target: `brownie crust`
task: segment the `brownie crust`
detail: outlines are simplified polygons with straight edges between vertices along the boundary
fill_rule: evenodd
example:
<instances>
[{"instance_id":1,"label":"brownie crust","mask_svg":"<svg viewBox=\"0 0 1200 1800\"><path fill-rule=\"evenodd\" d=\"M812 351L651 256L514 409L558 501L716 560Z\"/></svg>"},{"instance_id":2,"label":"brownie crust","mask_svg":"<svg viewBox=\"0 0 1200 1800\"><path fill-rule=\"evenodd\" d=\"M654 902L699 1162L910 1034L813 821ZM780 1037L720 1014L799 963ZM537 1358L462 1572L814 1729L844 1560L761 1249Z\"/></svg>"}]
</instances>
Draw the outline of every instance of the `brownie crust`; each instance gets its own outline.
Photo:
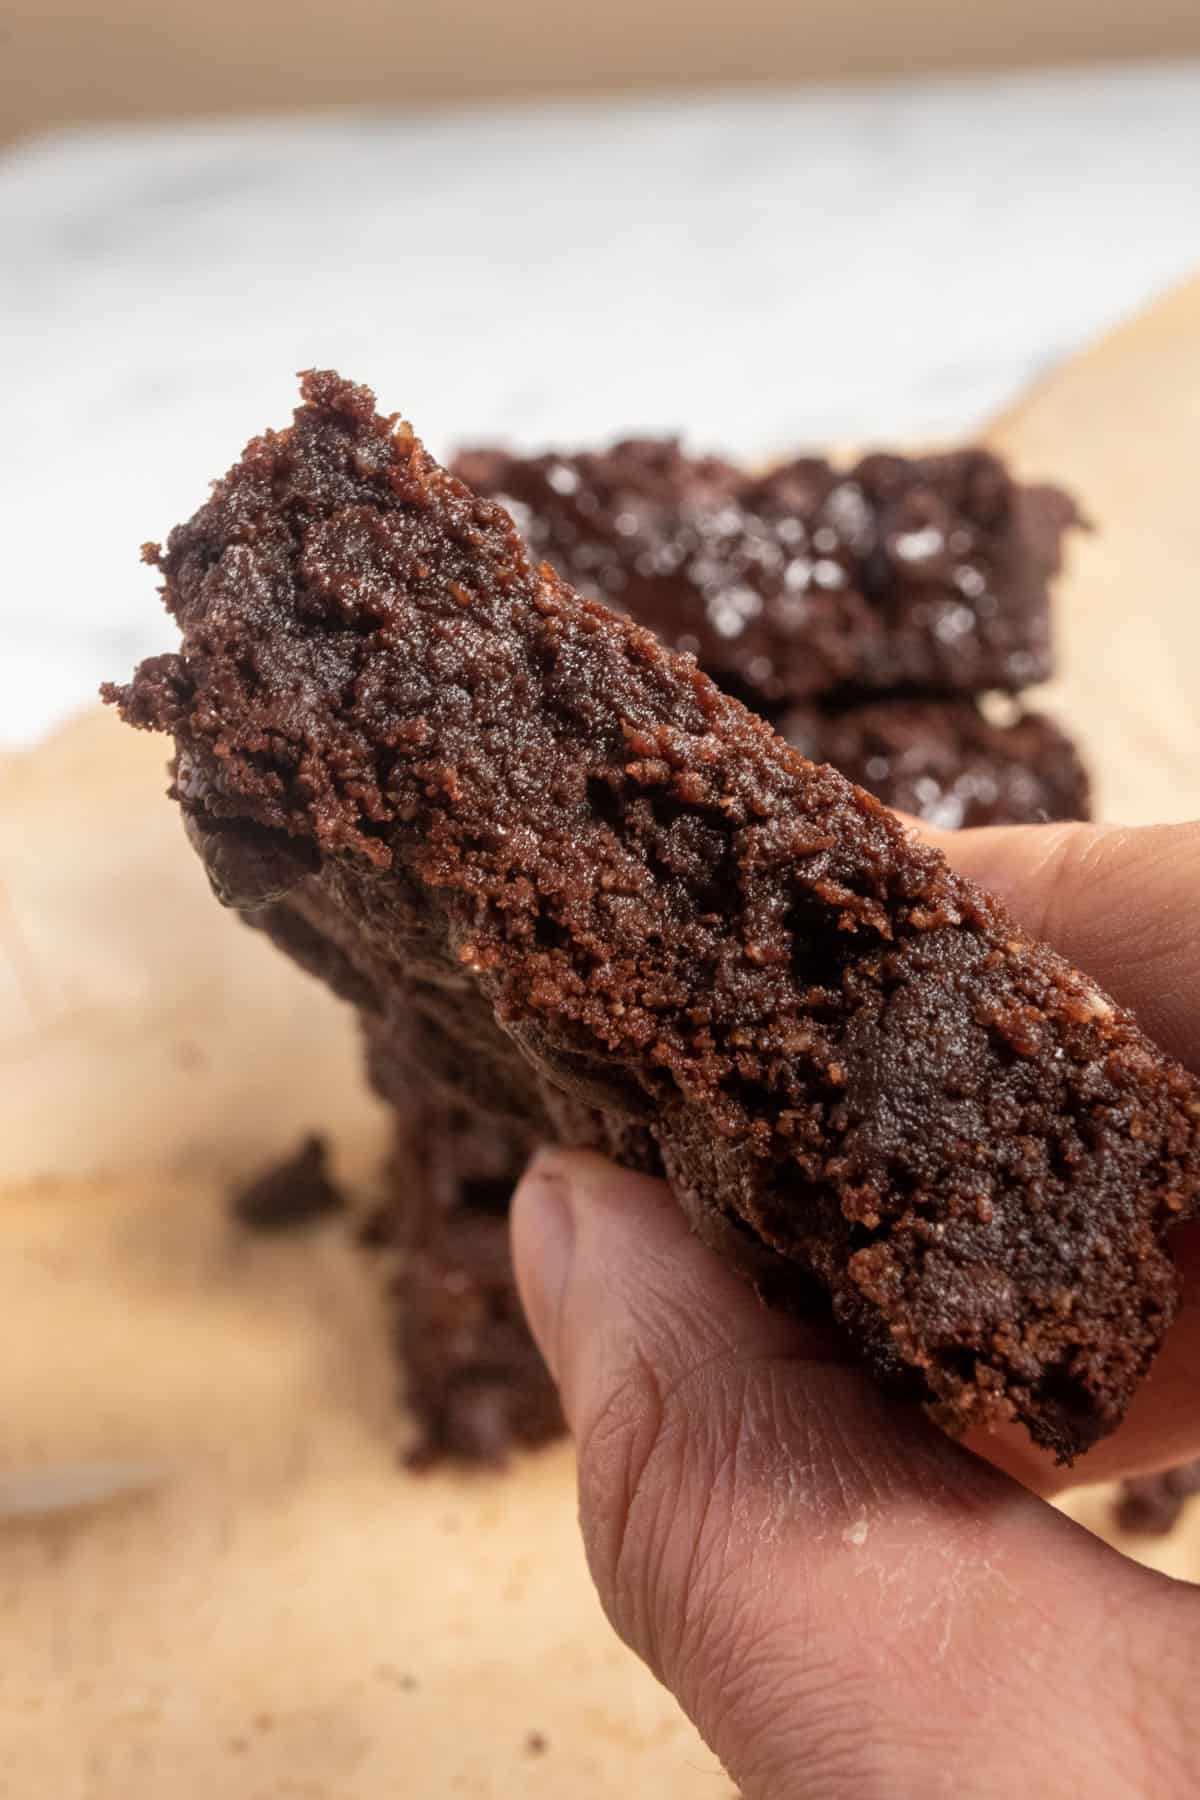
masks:
<instances>
[{"instance_id":1,"label":"brownie crust","mask_svg":"<svg viewBox=\"0 0 1200 1800\"><path fill-rule=\"evenodd\" d=\"M834 770L812 764L650 632L577 595L548 565L534 566L508 516L437 466L400 419L377 416L372 394L331 374L308 374L293 428L258 438L156 561L183 652L150 659L114 698L130 723L175 736L174 791L219 893L360 1008L379 1071L418 991L463 1099L493 1077L516 1129L555 1131L665 1173L694 1226L783 1300L807 1307L815 1282L879 1376L907 1387L951 1431L1016 1417L1064 1459L1116 1426L1173 1313L1177 1286L1165 1234L1197 1204L1199 1084L1150 1045L1132 1019Z\"/></svg>"}]
</instances>

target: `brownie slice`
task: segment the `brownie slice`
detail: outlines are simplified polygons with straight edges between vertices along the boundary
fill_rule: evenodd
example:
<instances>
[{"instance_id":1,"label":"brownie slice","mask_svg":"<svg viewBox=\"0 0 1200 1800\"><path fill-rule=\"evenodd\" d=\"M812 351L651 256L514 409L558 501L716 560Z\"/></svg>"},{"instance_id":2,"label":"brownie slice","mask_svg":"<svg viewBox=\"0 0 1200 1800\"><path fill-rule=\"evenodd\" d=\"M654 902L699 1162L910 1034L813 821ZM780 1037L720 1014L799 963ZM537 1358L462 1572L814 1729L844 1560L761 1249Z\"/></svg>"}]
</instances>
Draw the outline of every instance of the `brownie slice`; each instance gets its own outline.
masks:
<instances>
[{"instance_id":1,"label":"brownie slice","mask_svg":"<svg viewBox=\"0 0 1200 1800\"><path fill-rule=\"evenodd\" d=\"M847 688L877 691L909 686L949 693L1020 689L1050 674L1048 585L1060 566L1064 533L1078 518L1070 500L1052 488L1018 486L996 456L979 448L917 459L876 453L841 471L823 459L803 457L756 476L715 457L688 457L674 440L630 440L598 452L521 457L497 448L463 451L453 468L470 486L508 506L536 557L545 557L581 591L634 616L674 648L691 651L714 680L758 704L794 703Z\"/></svg>"},{"instance_id":2,"label":"brownie slice","mask_svg":"<svg viewBox=\"0 0 1200 1800\"><path fill-rule=\"evenodd\" d=\"M293 428L258 438L157 561L183 653L149 659L115 698L129 723L174 734L174 793L219 893L356 1001L385 1072L389 1029L408 1030L406 996L419 989L439 1075L470 1104L481 1086L510 1097L515 1128L537 1130L547 1114L562 1137L665 1172L694 1227L783 1302L807 1307L817 1286L879 1376L913 1394L950 1430L1016 1417L1065 1459L1117 1425L1172 1316L1178 1291L1166 1231L1197 1206L1200 1083L1154 1049L1132 1019L834 770L809 763L683 657L533 563L507 515L439 468L401 420L376 416L372 394L331 374L308 374Z\"/></svg>"},{"instance_id":3,"label":"brownie slice","mask_svg":"<svg viewBox=\"0 0 1200 1800\"><path fill-rule=\"evenodd\" d=\"M1039 712L1022 712L1004 723L991 722L975 700L882 699L834 710L813 705L792 709L777 725L788 742L813 761L827 762L888 805L946 829L1088 818L1091 809L1088 777L1073 742L1054 721Z\"/></svg>"}]
</instances>

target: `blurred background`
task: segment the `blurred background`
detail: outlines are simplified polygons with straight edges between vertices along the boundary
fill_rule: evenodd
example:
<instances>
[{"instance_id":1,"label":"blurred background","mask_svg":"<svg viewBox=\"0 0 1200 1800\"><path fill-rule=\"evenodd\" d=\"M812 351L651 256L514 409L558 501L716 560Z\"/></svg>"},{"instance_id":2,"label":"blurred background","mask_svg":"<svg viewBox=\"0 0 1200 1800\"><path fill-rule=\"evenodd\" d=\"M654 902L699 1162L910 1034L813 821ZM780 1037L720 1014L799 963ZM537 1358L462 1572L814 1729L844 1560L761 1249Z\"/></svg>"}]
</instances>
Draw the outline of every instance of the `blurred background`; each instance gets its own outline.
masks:
<instances>
[{"instance_id":1,"label":"blurred background","mask_svg":"<svg viewBox=\"0 0 1200 1800\"><path fill-rule=\"evenodd\" d=\"M252 430L287 418L299 367L334 363L407 413L437 451L496 436L524 445L588 443L625 430L683 432L692 444L760 458L804 444L923 441L968 434L1037 375L1200 262L1200 18L1195 0L1015 0L989 8L938 1L748 0L741 7L484 3L417 8L365 0L213 0L204 8L126 0L106 7L11 0L0 23L0 360L10 426L0 450L0 517L7 557L0 607L0 741L27 743L167 639L137 547L189 512Z\"/></svg>"},{"instance_id":2,"label":"blurred background","mask_svg":"<svg viewBox=\"0 0 1200 1800\"><path fill-rule=\"evenodd\" d=\"M501 6L478 0L423 7L367 0L211 0L204 6L125 0L103 7L38 0L11 0L5 11L6 72L0 92L7 134L87 121L400 102L421 105L744 83L782 83L1180 55L1200 51L1200 14L1192 0L1009 0L993 6L947 0L803 0L747 0L737 8L689 0L611 0L604 6L520 0Z\"/></svg>"}]
</instances>

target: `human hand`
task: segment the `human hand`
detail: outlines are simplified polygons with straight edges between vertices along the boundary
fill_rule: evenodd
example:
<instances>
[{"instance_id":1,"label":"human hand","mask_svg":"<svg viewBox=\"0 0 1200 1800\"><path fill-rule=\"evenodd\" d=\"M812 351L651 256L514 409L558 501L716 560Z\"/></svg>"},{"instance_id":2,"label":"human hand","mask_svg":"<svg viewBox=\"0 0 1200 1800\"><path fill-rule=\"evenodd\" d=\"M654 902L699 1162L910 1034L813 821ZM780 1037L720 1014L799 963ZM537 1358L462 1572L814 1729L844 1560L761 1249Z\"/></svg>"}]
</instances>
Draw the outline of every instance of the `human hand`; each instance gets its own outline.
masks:
<instances>
[{"instance_id":1,"label":"human hand","mask_svg":"<svg viewBox=\"0 0 1200 1800\"><path fill-rule=\"evenodd\" d=\"M993 1465L1046 1492L1061 1479L1043 1455L1014 1434L974 1443L988 1462L946 1439L917 1412L885 1399L832 1333L770 1311L691 1234L665 1186L582 1154L547 1152L537 1159L513 1200L514 1259L531 1326L557 1380L579 1453L580 1517L592 1572L614 1627L676 1695L750 1800L864 1800L951 1793L959 1800L996 1795L1181 1796L1195 1792L1200 1736L1192 1696L1200 1630L1200 1598L1118 1556ZM1061 826L981 831L937 838L954 865L1004 896L1027 929L1049 940L1137 1014L1149 1034L1184 1063L1200 1068L1200 826L1144 830ZM1200 1455L1194 1371L1200 1354L1200 1308L1187 1302L1200 1280L1200 1226L1175 1236L1186 1291L1180 1318L1125 1424L1074 1471L1084 1481L1164 1466Z\"/></svg>"}]
</instances>

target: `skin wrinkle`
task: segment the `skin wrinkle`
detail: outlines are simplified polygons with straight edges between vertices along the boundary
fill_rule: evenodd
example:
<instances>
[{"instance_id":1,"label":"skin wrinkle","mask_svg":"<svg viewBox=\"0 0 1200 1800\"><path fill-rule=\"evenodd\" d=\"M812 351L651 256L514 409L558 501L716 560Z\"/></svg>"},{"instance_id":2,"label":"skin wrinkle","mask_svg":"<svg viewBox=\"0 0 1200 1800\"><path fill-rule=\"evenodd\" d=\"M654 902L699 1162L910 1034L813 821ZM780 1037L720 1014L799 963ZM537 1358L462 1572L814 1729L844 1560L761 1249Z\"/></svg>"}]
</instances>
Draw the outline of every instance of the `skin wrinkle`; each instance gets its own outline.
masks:
<instances>
[{"instance_id":1,"label":"skin wrinkle","mask_svg":"<svg viewBox=\"0 0 1200 1800\"><path fill-rule=\"evenodd\" d=\"M915 1708L909 1722L884 1719L877 1733L893 1745L890 1767L893 1783L908 1759L916 1770L928 1771L931 1759L941 1768L959 1755L959 1740L989 1726L1002 1732L1006 1718L1021 1720L1033 1745L1051 1743L1059 1727L1062 1682L1039 1678L1040 1657L1030 1655L1031 1620L1025 1611L1017 1637L1012 1638L1011 1585L1003 1575L998 1586L1007 1597L999 1635L990 1631L991 1609L974 1618L969 1608L963 1615L963 1642L956 1642L954 1658L938 1674L939 1685L950 1674L950 1690L962 1704L952 1708L939 1696L937 1714L953 1721L950 1736L927 1724ZM932 1578L925 1558L930 1547L927 1535L908 1555L904 1583L915 1597L932 1584L936 1600L920 1608L902 1608L892 1614L893 1601L871 1621L871 1610L854 1609L859 1623L850 1635L866 1665L866 1682L873 1693L888 1688L899 1696L929 1694L930 1666L926 1640L938 1602L943 1604L945 1619L961 1612L961 1562L952 1543L940 1547L942 1564L950 1570L947 1582ZM1062 1612L1043 1621L1042 1640L1055 1657L1063 1638ZM953 1786L957 1794L1042 1791L1033 1787L995 1788L977 1784L966 1770L964 1783ZM782 1614L776 1621L781 1656L786 1663L791 1619ZM1077 1751L1098 1775L1106 1759L1085 1745ZM807 1706L807 1693L795 1678L790 1685L791 1707ZM826 1598L827 1623L839 1615L837 1591ZM1156 1791L1131 1782L1127 1792L1144 1794ZM894 1580L881 1585L881 1599L892 1593ZM1005 1757L1005 1770L1015 1780L1014 1762ZM1019 1759L1024 1746L1013 1741L1013 1757ZM983 1653L963 1665L973 1646ZM856 1676L852 1667L842 1671L847 1683ZM794 1769L806 1766L798 1759L784 1765ZM1071 1684L1076 1685L1077 1671L1072 1663ZM866 1734L861 1715L858 1730Z\"/></svg>"},{"instance_id":2,"label":"skin wrinkle","mask_svg":"<svg viewBox=\"0 0 1200 1800\"><path fill-rule=\"evenodd\" d=\"M739 1509L727 1496L727 1472L748 1471L735 1486L757 1491L763 1459L760 1446L770 1442L766 1421L786 1370L761 1363L735 1371L736 1382L750 1378L753 1399L740 1406L722 1378L720 1403L696 1405L696 1370L689 1371L671 1388L668 1403L657 1411L661 1436L637 1477L625 1543L637 1542L637 1555L630 1559L626 1551L614 1587L619 1594L647 1592L654 1596L645 1609L651 1628L632 1627L635 1644L645 1642L657 1671L670 1670L673 1687L716 1742L723 1736L719 1718L732 1706L744 1719L743 1684L733 1673L746 1664L749 1646L742 1633L752 1628L755 1590L734 1567L714 1581L710 1572L730 1546L731 1533L714 1524L714 1509L729 1506L731 1525ZM932 1637L931 1620L936 1624L935 1659L948 1648L949 1629L961 1597L962 1571L958 1545L946 1543L935 1550L949 1572L931 1582L926 1552L912 1557L912 1570L891 1566L885 1589L897 1581L925 1603L918 1609L911 1599L900 1604L898 1631ZM805 1443L801 1458L806 1471L836 1471L834 1513L845 1519L861 1506L858 1482L842 1473L846 1444L832 1452L828 1416L820 1409L822 1444ZM720 1431L731 1411L735 1421L760 1413L751 1427L734 1425L734 1445L721 1456ZM773 1619L764 1636L779 1649L793 1634L794 1609L785 1624ZM670 1575L673 1549L683 1529L691 1542L680 1572ZM686 1487L703 1496L700 1515L693 1524L686 1507ZM718 1670L705 1670L713 1636L725 1646ZM818 1538L832 1542L829 1507L808 1508L825 1525ZM766 1371L771 1398L767 1401L752 1380ZM659 1598L664 1589L675 1594L675 1620ZM809 1692L793 1667L791 1695ZM944 1490L955 1511L964 1498L947 1483ZM703 1454L697 1464L697 1446L719 1458L711 1466ZM703 1371L711 1388L714 1361L707 1359ZM850 1687L852 1670L843 1667L841 1688ZM645 1547L661 1533L659 1555ZM917 1656L913 1679L928 1658ZM697 1415L707 1423L699 1433L694 1429ZM689 1647L687 1623L697 1636ZM782 1433L774 1442L789 1444L789 1436ZM855 1729L861 1738L861 1709ZM894 1665L882 1672L894 1678Z\"/></svg>"},{"instance_id":3,"label":"skin wrinkle","mask_svg":"<svg viewBox=\"0 0 1200 1800\"><path fill-rule=\"evenodd\" d=\"M781 1373L759 1359L707 1357L664 1388L652 1365L640 1352L633 1367L624 1371L594 1421L584 1426L580 1447L581 1491L588 1497L583 1513L605 1519L603 1538L589 1536L589 1554L603 1595L611 1594L613 1621L658 1672L674 1666L678 1675L686 1668L689 1621L699 1614L709 1621L720 1584L709 1576L710 1565L719 1568L738 1515L738 1488L759 1482L765 1446L785 1440L764 1422L745 1429L753 1407L747 1395L760 1396L765 1369L771 1401L765 1414L775 1413ZM695 1483L699 1447L717 1453L711 1470L702 1452L698 1490L704 1497L700 1519L688 1523L689 1548L681 1577L666 1578L661 1567L674 1556L679 1521L686 1516L685 1475ZM659 1309L648 1309L641 1326L679 1346L682 1335ZM607 1441L614 1429L632 1454L614 1474ZM709 1542L717 1506L726 1507L730 1523L723 1542ZM845 1483L839 1480L838 1521L852 1510ZM726 1421L733 1421L734 1444L722 1453L720 1432ZM822 1465L815 1451L805 1461L813 1474ZM664 1609L659 1596L677 1596L676 1606ZM697 1434L696 1418L706 1421ZM733 1493L725 1495L732 1474Z\"/></svg>"},{"instance_id":4,"label":"skin wrinkle","mask_svg":"<svg viewBox=\"0 0 1200 1800\"><path fill-rule=\"evenodd\" d=\"M640 1356L635 1374L624 1377L618 1392L627 1393L633 1384L644 1384L638 1430L630 1439L637 1453L615 1480L603 1438L613 1422L629 1417L625 1405L604 1406L595 1424L587 1429L580 1442L580 1482L605 1516L608 1545L588 1544L603 1592L608 1585L614 1595L651 1596L651 1602L626 1619L618 1603L616 1625L658 1672L673 1661L665 1645L685 1643L691 1600L710 1555L719 1554L720 1546L709 1547L707 1520L715 1520L725 1484L737 1468L737 1445L724 1452L712 1421L731 1421L736 1435L743 1415L739 1399L746 1372L735 1365L714 1385L708 1378L718 1359L714 1354L663 1391ZM685 1476L694 1477L697 1458L697 1419L717 1458L711 1472L704 1466L702 1514L689 1534L688 1562L682 1579L664 1579L660 1565L675 1554L677 1521L686 1515ZM675 1618L655 1602L657 1596L678 1596ZM692 1389L712 1386L698 1406L692 1403ZM729 1531L733 1529L734 1507L729 1496ZM660 1513L666 1518L666 1530L658 1530ZM648 1490L654 1501L646 1517ZM643 1435L651 1435L649 1447L642 1447Z\"/></svg>"},{"instance_id":5,"label":"skin wrinkle","mask_svg":"<svg viewBox=\"0 0 1200 1800\"><path fill-rule=\"evenodd\" d=\"M1174 1616L1168 1629L1163 1621L1154 1633L1128 1635L1124 1673L1129 1693L1116 1689L1104 1707L1105 1718L1122 1720L1125 1735L1114 1739L1114 1754L1138 1755L1139 1764L1129 1777L1138 1784L1135 1791L1151 1794L1191 1791L1200 1757L1200 1728L1191 1709L1179 1703L1194 1687L1196 1660L1200 1645L1194 1595L1161 1576L1163 1601ZM1096 1637L1111 1644L1114 1636L1125 1636L1123 1610L1113 1595L1108 1603L1109 1631ZM1099 1679L1096 1685L1113 1686L1098 1642L1091 1661Z\"/></svg>"},{"instance_id":6,"label":"skin wrinkle","mask_svg":"<svg viewBox=\"0 0 1200 1800\"><path fill-rule=\"evenodd\" d=\"M777 1610L778 1583L755 1586L734 1564L716 1589L702 1592L690 1611L697 1636L675 1667L673 1687L711 1742L730 1759L731 1770L754 1795L776 1792L785 1793L795 1792L788 1770L804 1769L804 1795L886 1793L887 1756L881 1759L877 1786L863 1762L877 1754L878 1745L864 1733L864 1718L870 1716L877 1693L874 1671L858 1669L843 1656L832 1662L818 1652L827 1635L810 1629L813 1609L808 1602L808 1564L802 1559L796 1569L789 1567L786 1623ZM731 1726L737 1741L749 1747L743 1760L728 1754ZM796 1592L798 1574L805 1589L803 1600ZM786 1722L789 1711L797 1715L794 1726ZM765 1762L757 1763L760 1746Z\"/></svg>"},{"instance_id":7,"label":"skin wrinkle","mask_svg":"<svg viewBox=\"0 0 1200 1800\"><path fill-rule=\"evenodd\" d=\"M786 1628L769 1602L778 1600L777 1582L755 1580L734 1564L724 1570L720 1584L691 1609L696 1635L692 1650L676 1670L675 1690L719 1751L732 1734L749 1749L744 1759L730 1758L732 1771L748 1791L765 1794L797 1792L790 1771L804 1769L804 1795L847 1793L860 1796L889 1791L882 1778L876 1786L863 1762L875 1749L865 1738L863 1723L875 1703L874 1680L839 1658L831 1662L819 1652L827 1634L814 1631L809 1563L805 1558L787 1571L789 1604ZM796 1723L781 1732L780 1721L795 1712ZM757 1557L770 1571L771 1556Z\"/></svg>"},{"instance_id":8,"label":"skin wrinkle","mask_svg":"<svg viewBox=\"0 0 1200 1800\"><path fill-rule=\"evenodd\" d=\"M690 1598L668 1571L683 1497L683 1474L687 1462L680 1461L678 1476L660 1483L656 1478L644 1481L633 1498L618 1576L623 1592L635 1591L640 1611L640 1637L646 1646L646 1659L656 1672L668 1670L671 1683L675 1683L683 1625ZM694 1544L695 1534L689 1529L685 1541ZM655 1458L648 1467L649 1472L661 1458Z\"/></svg>"},{"instance_id":9,"label":"skin wrinkle","mask_svg":"<svg viewBox=\"0 0 1200 1800\"><path fill-rule=\"evenodd\" d=\"M754 1582L745 1580L737 1548L734 1504L743 1422L739 1413L733 1422L733 1442L722 1451L718 1437L715 1442L717 1461L711 1482L700 1491L700 1515L691 1534L681 1579L664 1584L668 1595L675 1588L675 1605L663 1609L676 1615L671 1624L677 1646L674 1662L678 1692L691 1696L690 1705L699 1717L709 1712L703 1685L711 1633L727 1646L730 1659L736 1652L738 1618L752 1617L756 1599ZM701 1429L706 1437L713 1437L708 1416L702 1415ZM726 1579L731 1569L736 1573L733 1582ZM724 1684L718 1680L717 1693Z\"/></svg>"},{"instance_id":10,"label":"skin wrinkle","mask_svg":"<svg viewBox=\"0 0 1200 1800\"><path fill-rule=\"evenodd\" d=\"M1015 1795L1094 1792L1074 1779L1080 1771L1071 1767L1066 1785L1049 1790L1038 1781L1039 1769L1030 1759L1031 1744L1016 1732L1002 1757L981 1757L978 1747L966 1741L963 1718L930 1703L927 1678L914 1689L907 1711L901 1715L880 1700L880 1681L888 1681L888 1670L869 1684L855 1685L840 1667L829 1672L829 1709L815 1708L806 1731L778 1730L778 1712L796 1708L797 1685L784 1674L771 1690L771 1708L762 1707L762 1725L748 1733L749 1752L732 1770L751 1800L895 1800L896 1796L945 1792L960 1800L1007 1800ZM816 1700L825 1700L825 1691L813 1689ZM750 1717L757 1722L760 1709L756 1706ZM1026 1712L1023 1725L1033 1725Z\"/></svg>"},{"instance_id":11,"label":"skin wrinkle","mask_svg":"<svg viewBox=\"0 0 1200 1800\"><path fill-rule=\"evenodd\" d=\"M663 1681L662 1667L652 1653L640 1602L644 1592L637 1569L627 1577L636 1499L660 1440L660 1397L654 1368L638 1353L631 1369L613 1386L595 1416L583 1422L578 1433L578 1476L581 1516L588 1562L611 1622ZM627 1614L621 1596L632 1593L633 1603Z\"/></svg>"},{"instance_id":12,"label":"skin wrinkle","mask_svg":"<svg viewBox=\"0 0 1200 1800\"><path fill-rule=\"evenodd\" d=\"M896 1793L894 1752L886 1734L869 1723L880 1711L877 1695L850 1675L841 1663L819 1669L792 1666L777 1643L772 1664L749 1663L723 1699L726 1716L737 1720L737 1740L743 1747L738 1755L724 1753L731 1772L743 1792L765 1800L881 1800ZM728 1727L713 1734L718 1755L723 1753L721 1740L729 1736Z\"/></svg>"}]
</instances>

